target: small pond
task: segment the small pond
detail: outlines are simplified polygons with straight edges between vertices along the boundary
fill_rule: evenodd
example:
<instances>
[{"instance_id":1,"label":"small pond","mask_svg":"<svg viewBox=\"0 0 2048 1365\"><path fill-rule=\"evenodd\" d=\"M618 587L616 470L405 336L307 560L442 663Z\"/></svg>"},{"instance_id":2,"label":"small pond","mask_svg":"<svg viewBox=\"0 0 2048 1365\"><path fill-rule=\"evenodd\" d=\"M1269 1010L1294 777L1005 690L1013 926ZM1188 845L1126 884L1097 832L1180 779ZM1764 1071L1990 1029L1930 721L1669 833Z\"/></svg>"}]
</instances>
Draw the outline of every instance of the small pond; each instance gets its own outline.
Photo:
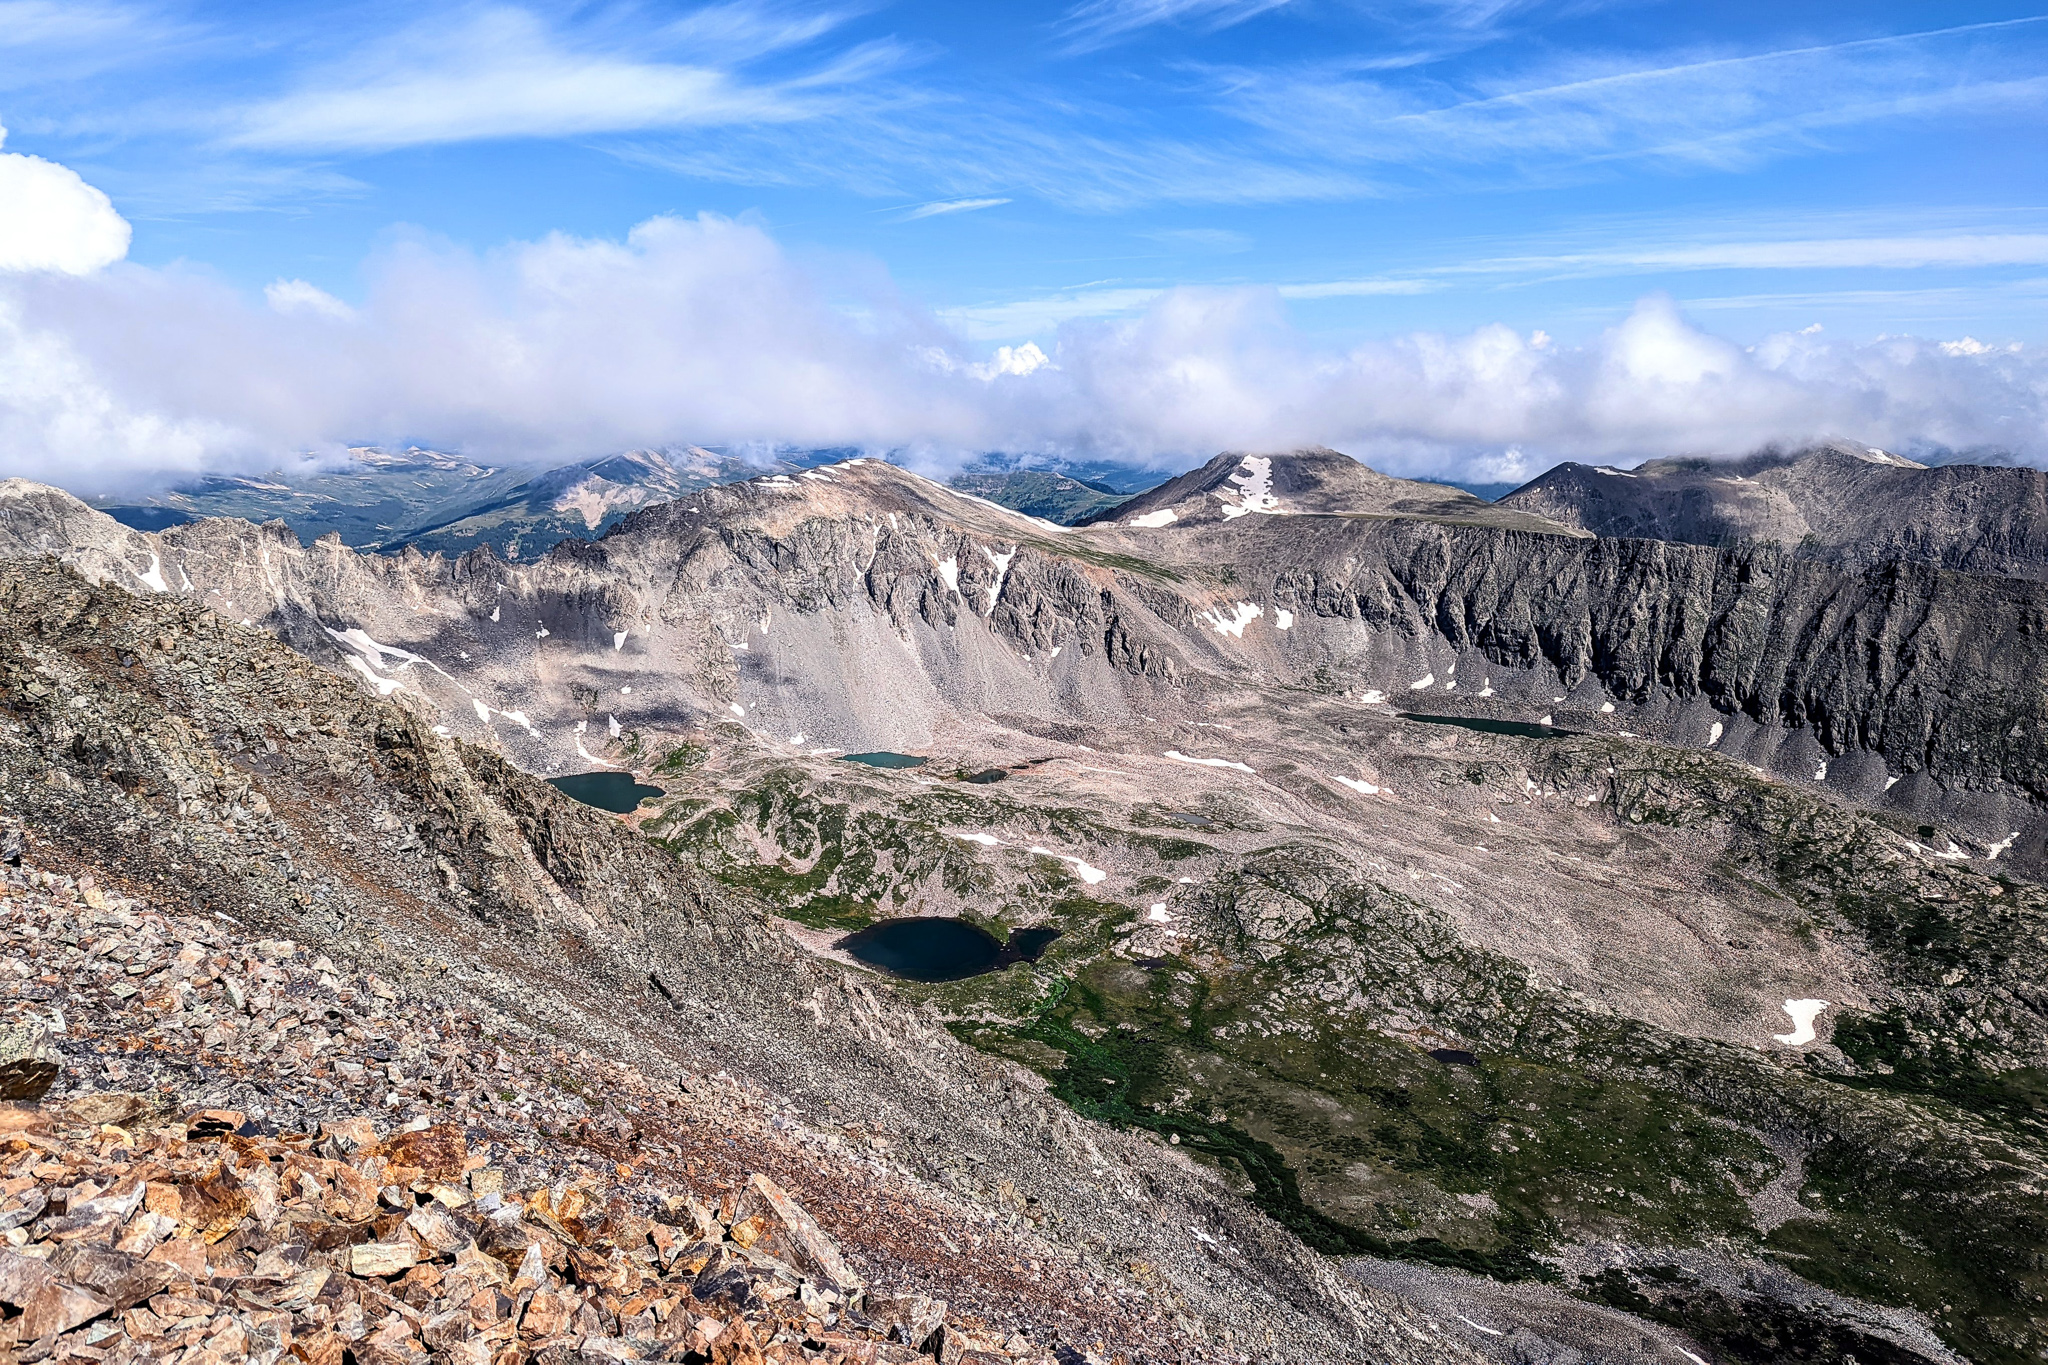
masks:
<instances>
[{"instance_id":1,"label":"small pond","mask_svg":"<svg viewBox=\"0 0 2048 1365\"><path fill-rule=\"evenodd\" d=\"M1005 780L1009 774L1003 768L990 768L976 772L960 774L958 780L972 784L987 785Z\"/></svg>"},{"instance_id":2,"label":"small pond","mask_svg":"<svg viewBox=\"0 0 2048 1365\"><path fill-rule=\"evenodd\" d=\"M885 751L841 755L841 760L880 768L895 769L915 768L926 763L928 759L924 757Z\"/></svg>"},{"instance_id":3,"label":"small pond","mask_svg":"<svg viewBox=\"0 0 2048 1365\"><path fill-rule=\"evenodd\" d=\"M922 917L885 920L842 938L836 946L862 962L898 977L923 982L954 981L994 971L1018 961L1036 961L1060 930L1045 928L1013 930L1007 945L968 921L947 917Z\"/></svg>"},{"instance_id":4,"label":"small pond","mask_svg":"<svg viewBox=\"0 0 2048 1365\"><path fill-rule=\"evenodd\" d=\"M619 771L600 771L546 779L548 783L575 800L609 812L623 814L633 812L643 799L664 795L664 789L638 782L631 773Z\"/></svg>"},{"instance_id":5,"label":"small pond","mask_svg":"<svg viewBox=\"0 0 2048 1365\"><path fill-rule=\"evenodd\" d=\"M1542 724L1484 718L1439 716L1411 713L1399 713L1402 719L1428 724L1450 725L1490 734L1529 738L1552 738L1573 736L1579 732Z\"/></svg>"},{"instance_id":6,"label":"small pond","mask_svg":"<svg viewBox=\"0 0 2048 1365\"><path fill-rule=\"evenodd\" d=\"M1175 822L1189 827L1206 828L1213 827L1214 823L1211 819L1195 813L1169 810L1161 812L1165 817Z\"/></svg>"}]
</instances>

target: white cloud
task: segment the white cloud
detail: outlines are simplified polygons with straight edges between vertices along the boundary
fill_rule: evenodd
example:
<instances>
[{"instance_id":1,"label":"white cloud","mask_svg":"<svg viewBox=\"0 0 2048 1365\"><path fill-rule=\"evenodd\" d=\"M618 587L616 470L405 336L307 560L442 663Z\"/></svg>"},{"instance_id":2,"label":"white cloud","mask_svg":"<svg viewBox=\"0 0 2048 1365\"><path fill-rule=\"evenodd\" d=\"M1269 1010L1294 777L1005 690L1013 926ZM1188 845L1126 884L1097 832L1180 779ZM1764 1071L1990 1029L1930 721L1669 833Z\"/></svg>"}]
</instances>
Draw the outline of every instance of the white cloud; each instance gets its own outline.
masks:
<instances>
[{"instance_id":1,"label":"white cloud","mask_svg":"<svg viewBox=\"0 0 2048 1365\"><path fill-rule=\"evenodd\" d=\"M107 196L64 166L29 155L0 152L0 271L42 271L81 274L97 271L125 257L130 239L130 225L116 212ZM6 130L0 127L0 145L4 145Z\"/></svg>"},{"instance_id":2,"label":"white cloud","mask_svg":"<svg viewBox=\"0 0 2048 1365\"><path fill-rule=\"evenodd\" d=\"M983 350L877 276L855 297L843 276L827 291L757 226L712 217L651 219L620 241L552 236L482 255L405 241L369 265L366 297L348 321L328 296L299 281L278 281L256 305L204 275L127 266L84 276L24 272L0 277L0 442L11 472L62 481L87 493L165 472L270 466L299 453L359 441L414 440L505 456L564 457L679 440L907 449L931 466L989 449L1110 455L1173 464L1220 449L1329 443L1396 472L1505 478L1569 457L1607 462L1846 434L1888 448L1999 446L2048 461L2048 356L1895 337L1864 345L1791 331L1744 349L1694 325L1660 296L1579 346L1492 325L1461 334L1412 333L1338 350L1298 332L1273 288L1094 291L1093 316L1069 319L1049 342Z\"/></svg>"},{"instance_id":3,"label":"white cloud","mask_svg":"<svg viewBox=\"0 0 2048 1365\"><path fill-rule=\"evenodd\" d=\"M1089 0L1070 9L1058 24L1067 39L1070 52L1086 51L1105 46L1141 29L1168 23L1191 23L1208 30L1224 29L1286 5L1291 0Z\"/></svg>"},{"instance_id":4,"label":"white cloud","mask_svg":"<svg viewBox=\"0 0 2048 1365\"><path fill-rule=\"evenodd\" d=\"M356 316L355 310L341 300L305 280L293 278L276 280L264 288L265 299L272 309L283 314L298 312L315 314L339 320L347 320Z\"/></svg>"},{"instance_id":5,"label":"white cloud","mask_svg":"<svg viewBox=\"0 0 2048 1365\"><path fill-rule=\"evenodd\" d=\"M2036 17L1820 45L1741 54L1662 55L1647 60L1622 54L1567 54L1548 69L1526 67L1462 89L1359 73L1350 58L1289 68L1233 69L1216 73L1220 101L1294 155L1321 155L1335 164L1400 164L1440 177L1484 167L1495 190L1504 173L1535 182L1583 178L1617 162L1649 162L1727 168L1811 148L1822 133L1942 115L2025 116L2048 101L2048 83L2015 29L2043 22ZM1994 31L2006 34L2007 42L1987 42Z\"/></svg>"},{"instance_id":6,"label":"white cloud","mask_svg":"<svg viewBox=\"0 0 2048 1365\"><path fill-rule=\"evenodd\" d=\"M1010 204L1012 199L999 197L985 197L938 201L918 206L904 213L901 219L908 221L949 214L975 211Z\"/></svg>"},{"instance_id":7,"label":"white cloud","mask_svg":"<svg viewBox=\"0 0 2048 1365\"><path fill-rule=\"evenodd\" d=\"M567 39L528 10L503 6L470 10L451 21L429 20L356 53L332 70L314 73L287 95L235 111L226 141L234 147L305 150L374 150L498 138L561 137L648 130L787 123L812 118L834 107L828 92L867 80L904 60L905 50L891 42L864 44L799 74L775 81L751 81L735 68L746 60L817 35L825 24L765 26L729 7L718 7L722 25L701 16L672 29L667 39L697 53L697 60L660 61L641 55L645 41L612 46ZM728 47L712 40L728 30L745 38Z\"/></svg>"}]
</instances>

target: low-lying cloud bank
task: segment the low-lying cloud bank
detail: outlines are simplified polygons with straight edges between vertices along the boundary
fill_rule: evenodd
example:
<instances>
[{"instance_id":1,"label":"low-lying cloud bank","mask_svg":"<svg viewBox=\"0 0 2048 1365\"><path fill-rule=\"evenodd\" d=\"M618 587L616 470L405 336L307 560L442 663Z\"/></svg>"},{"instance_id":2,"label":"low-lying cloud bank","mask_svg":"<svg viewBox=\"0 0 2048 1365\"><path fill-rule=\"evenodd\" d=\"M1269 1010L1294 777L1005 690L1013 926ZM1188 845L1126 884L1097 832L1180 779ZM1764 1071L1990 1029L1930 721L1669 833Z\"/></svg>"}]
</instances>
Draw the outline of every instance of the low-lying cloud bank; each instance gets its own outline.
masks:
<instances>
[{"instance_id":1,"label":"low-lying cloud bank","mask_svg":"<svg viewBox=\"0 0 2048 1365\"><path fill-rule=\"evenodd\" d=\"M1613 461L1684 452L1733 452L1839 434L1902 450L1999 448L2031 460L2048 459L2048 364L2041 355L1900 337L1861 345L1790 333L1744 349L1695 328L1660 296L1582 347L1491 326L1462 335L1410 334L1339 351L1315 346L1291 327L1272 289L1184 289L1166 293L1135 319L1068 324L1052 346L981 354L879 278L857 288L815 277L758 227L717 217L650 219L620 241L552 237L479 256L419 242L401 245L372 263L366 300L354 308L301 281L279 281L257 302L199 272L124 264L99 192L41 161L27 170L62 210L99 225L98 253L63 255L64 235L0 229L0 239L30 242L0 274L0 470L99 493L205 470L255 470L350 443L411 441L493 457L566 457L663 442L768 442L906 449L912 463L939 467L991 448L1178 463L1219 449L1329 443L1392 471L1491 480L1526 478L1562 457Z\"/></svg>"}]
</instances>

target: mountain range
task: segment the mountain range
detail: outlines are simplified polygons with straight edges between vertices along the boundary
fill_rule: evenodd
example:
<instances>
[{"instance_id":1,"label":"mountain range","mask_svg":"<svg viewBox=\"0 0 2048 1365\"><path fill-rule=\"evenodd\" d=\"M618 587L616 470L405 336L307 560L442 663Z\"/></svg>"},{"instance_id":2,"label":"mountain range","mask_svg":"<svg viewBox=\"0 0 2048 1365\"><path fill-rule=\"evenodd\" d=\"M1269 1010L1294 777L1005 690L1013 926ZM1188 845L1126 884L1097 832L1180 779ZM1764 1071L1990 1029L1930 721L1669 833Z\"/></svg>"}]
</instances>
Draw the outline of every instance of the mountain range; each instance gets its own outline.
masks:
<instances>
[{"instance_id":1,"label":"mountain range","mask_svg":"<svg viewBox=\"0 0 2048 1365\"><path fill-rule=\"evenodd\" d=\"M1562 472L1491 504L1454 488L1385 477L1329 450L1235 452L1066 527L861 456L683 491L541 553L373 553L231 518L138 531L44 485L0 483L0 560L11 561L9 802L46 838L172 895L254 879L268 924L396 973L442 938L474 944L495 977L436 967L436 982L560 1024L606 1057L636 1040L787 1096L799 1114L855 1114L917 1154L906 1170L976 1207L1056 1209L1036 1231L1162 1308L1158 1358L1220 1341L1260 1359L2024 1361L2048 1346L2039 1232L2046 1222L2048 750L2048 588L2027 571L2030 521L1991 492L2007 474L1825 448L1740 472L1770 496L1702 471ZM967 925L1009 952L967 975L876 969L862 935L932 919ZM1947 509L1940 524L1873 559L1844 514L1885 501ZM648 793L615 817L578 807L534 781L596 772L629 776Z\"/></svg>"}]
</instances>

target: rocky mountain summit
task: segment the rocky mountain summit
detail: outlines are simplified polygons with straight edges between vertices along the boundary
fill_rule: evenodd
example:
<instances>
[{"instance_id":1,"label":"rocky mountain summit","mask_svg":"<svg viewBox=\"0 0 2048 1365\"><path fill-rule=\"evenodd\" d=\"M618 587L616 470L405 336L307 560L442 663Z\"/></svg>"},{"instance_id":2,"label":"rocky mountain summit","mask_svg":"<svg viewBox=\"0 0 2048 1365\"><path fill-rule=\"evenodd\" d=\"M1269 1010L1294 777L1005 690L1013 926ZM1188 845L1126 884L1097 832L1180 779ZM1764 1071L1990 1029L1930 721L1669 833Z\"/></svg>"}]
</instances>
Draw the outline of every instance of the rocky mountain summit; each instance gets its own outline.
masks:
<instances>
[{"instance_id":1,"label":"rocky mountain summit","mask_svg":"<svg viewBox=\"0 0 2048 1365\"><path fill-rule=\"evenodd\" d=\"M1648 538L1717 546L1774 545L1790 553L1858 571L1904 561L1981 574L2048 582L2048 473L2032 469L1958 464L1930 467L1879 449L1843 442L1831 442L1790 453L1770 452L1734 459L1664 459L1625 470L1565 463L1501 498L1497 504L1605 537Z\"/></svg>"},{"instance_id":2,"label":"rocky mountain summit","mask_svg":"<svg viewBox=\"0 0 2048 1365\"><path fill-rule=\"evenodd\" d=\"M1907 562L1854 571L1781 550L1597 537L1512 512L1472 518L1454 490L1404 485L1316 453L1223 456L1150 511L1062 529L865 459L692 492L528 563L490 554L373 556L226 519L141 534L38 485L0 484L0 558L15 560L23 746L6 799L126 875L234 915L243 884L275 889L285 935L398 980L410 954L436 985L641 1068L721 1069L920 1153L915 1173L959 1197L1039 1200L1045 1238L1105 1218L1213 1344L1269 1299L1284 1318L1231 1330L1231 1350L1308 1359L1443 1350L1499 1360L1574 1359L1634 1329L1643 1358L2024 1361L2048 1342L2037 1250L2048 1164L2038 1082L2048 1061L2044 945L2040 584ZM1006 948L990 970L886 980L857 951L864 930L937 918ZM92 728L107 689L190 716L172 764ZM255 843L150 821L134 804L255 803L284 824ZM571 804L527 779L600 770L641 780L617 818ZM1345 1259L1377 1294L1353 1299L1318 1254ZM277 709L317 678L326 702Z\"/></svg>"},{"instance_id":3,"label":"rocky mountain summit","mask_svg":"<svg viewBox=\"0 0 2048 1365\"><path fill-rule=\"evenodd\" d=\"M1504 511L1465 491L1447 485L1394 478L1375 471L1348 456L1322 447L1269 454L1226 453L1127 502L1090 515L1081 524L1106 522L1153 530L1184 521L1201 526L1249 515L1303 515L1398 518L1577 535L1567 527L1516 509Z\"/></svg>"}]
</instances>

